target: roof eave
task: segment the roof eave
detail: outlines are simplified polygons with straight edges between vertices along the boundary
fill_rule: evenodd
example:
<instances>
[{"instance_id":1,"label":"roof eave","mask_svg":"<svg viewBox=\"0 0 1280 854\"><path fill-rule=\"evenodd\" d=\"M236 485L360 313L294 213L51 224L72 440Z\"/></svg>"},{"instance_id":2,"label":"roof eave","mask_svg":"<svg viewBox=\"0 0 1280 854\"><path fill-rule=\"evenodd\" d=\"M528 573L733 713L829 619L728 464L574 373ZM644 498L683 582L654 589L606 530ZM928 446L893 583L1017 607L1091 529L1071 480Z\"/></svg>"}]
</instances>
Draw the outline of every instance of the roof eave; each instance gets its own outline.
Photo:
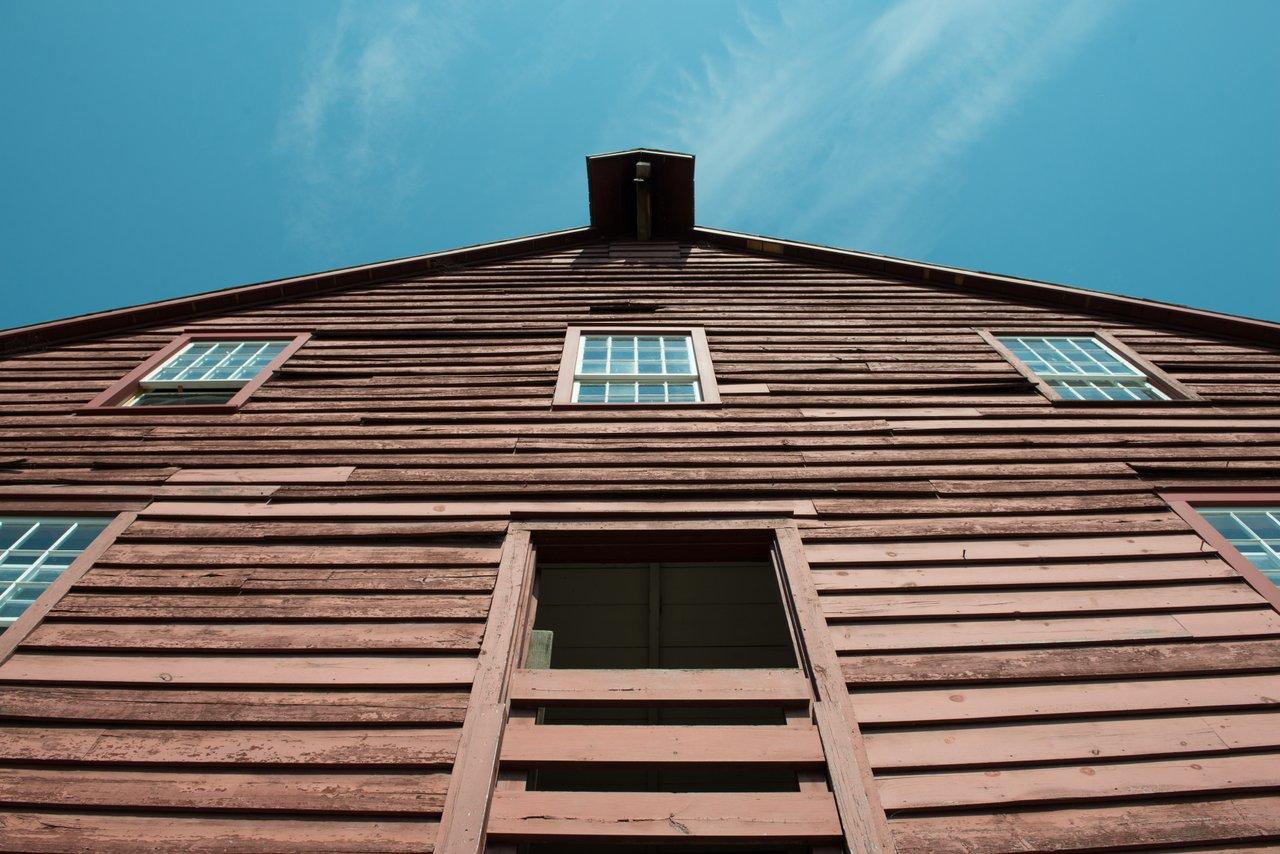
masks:
<instances>
[{"instance_id":1,"label":"roof eave","mask_svg":"<svg viewBox=\"0 0 1280 854\"><path fill-rule=\"evenodd\" d=\"M150 325L179 322L219 312L253 306L437 270L442 267L495 261L590 242L595 236L590 226L569 229L298 276L242 285L165 300L82 315L0 331L0 354L10 354Z\"/></svg>"},{"instance_id":2,"label":"roof eave","mask_svg":"<svg viewBox=\"0 0 1280 854\"><path fill-rule=\"evenodd\" d=\"M771 237L697 226L693 230L694 239L706 241L725 248L885 274L935 285L948 285L996 295L1056 305L1076 310L1107 313L1130 319L1280 346L1280 324L1268 321L1070 286L1019 278Z\"/></svg>"}]
</instances>

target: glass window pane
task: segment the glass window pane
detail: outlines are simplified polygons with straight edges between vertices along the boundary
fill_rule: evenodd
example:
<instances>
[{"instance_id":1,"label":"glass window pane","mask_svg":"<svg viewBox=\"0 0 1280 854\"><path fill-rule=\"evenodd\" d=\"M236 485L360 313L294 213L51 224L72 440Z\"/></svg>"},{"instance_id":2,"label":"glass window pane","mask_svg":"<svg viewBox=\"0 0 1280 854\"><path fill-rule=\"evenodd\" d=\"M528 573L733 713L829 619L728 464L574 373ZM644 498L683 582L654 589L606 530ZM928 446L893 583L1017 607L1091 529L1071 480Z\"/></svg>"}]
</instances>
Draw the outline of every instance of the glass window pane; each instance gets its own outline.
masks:
<instances>
[{"instance_id":1,"label":"glass window pane","mask_svg":"<svg viewBox=\"0 0 1280 854\"><path fill-rule=\"evenodd\" d=\"M668 374L687 374L692 372L689 354L690 350L690 338L686 336L664 336L663 343Z\"/></svg>"},{"instance_id":2,"label":"glass window pane","mask_svg":"<svg viewBox=\"0 0 1280 854\"><path fill-rule=\"evenodd\" d=\"M636 374L636 357L635 338L628 336L611 336L611 350L609 362L609 374L613 375L624 374Z\"/></svg>"},{"instance_id":3,"label":"glass window pane","mask_svg":"<svg viewBox=\"0 0 1280 854\"><path fill-rule=\"evenodd\" d=\"M9 548L31 529L33 523L25 520L5 520L0 522L0 552Z\"/></svg>"},{"instance_id":4,"label":"glass window pane","mask_svg":"<svg viewBox=\"0 0 1280 854\"><path fill-rule=\"evenodd\" d=\"M666 397L664 385L660 383L656 384L644 383L640 383L638 393L638 401L643 403L666 402Z\"/></svg>"},{"instance_id":5,"label":"glass window pane","mask_svg":"<svg viewBox=\"0 0 1280 854\"><path fill-rule=\"evenodd\" d=\"M1142 373L1136 370L1102 341L1090 336L1062 336L1030 337L1002 336L998 340L1037 375L1048 377L1087 376L1100 384L1095 387L1096 394L1077 385L1076 390L1086 399L1132 400L1136 399L1163 400L1166 396L1147 382L1107 382L1110 377L1144 377Z\"/></svg>"},{"instance_id":6,"label":"glass window pane","mask_svg":"<svg viewBox=\"0 0 1280 854\"><path fill-rule=\"evenodd\" d=\"M633 382L610 382L607 389L606 400L609 403L636 403L637 383Z\"/></svg>"},{"instance_id":7,"label":"glass window pane","mask_svg":"<svg viewBox=\"0 0 1280 854\"><path fill-rule=\"evenodd\" d=\"M1199 509L1201 516L1226 538L1242 555L1263 572L1269 580L1280 583L1280 507L1270 506Z\"/></svg>"},{"instance_id":8,"label":"glass window pane","mask_svg":"<svg viewBox=\"0 0 1280 854\"><path fill-rule=\"evenodd\" d=\"M1280 525L1269 516L1265 510L1248 512L1242 511L1236 513L1235 516L1256 535L1265 541L1280 539Z\"/></svg>"},{"instance_id":9,"label":"glass window pane","mask_svg":"<svg viewBox=\"0 0 1280 854\"><path fill-rule=\"evenodd\" d=\"M601 403L605 401L605 397L606 387L604 383L579 383L577 392L576 401L586 403Z\"/></svg>"},{"instance_id":10,"label":"glass window pane","mask_svg":"<svg viewBox=\"0 0 1280 854\"><path fill-rule=\"evenodd\" d=\"M210 341L194 343L180 352L147 377L144 382L173 382L248 381L258 374L272 359L284 350L288 343L284 341Z\"/></svg>"},{"instance_id":11,"label":"glass window pane","mask_svg":"<svg viewBox=\"0 0 1280 854\"><path fill-rule=\"evenodd\" d=\"M44 591L106 525L106 520L98 519L73 520L50 518L0 518L0 531L4 531L6 540L14 539L9 532L32 532L20 540L21 548L14 548L12 541L0 570L0 625L10 623ZM49 551L55 543L59 545L58 552Z\"/></svg>"},{"instance_id":12,"label":"glass window pane","mask_svg":"<svg viewBox=\"0 0 1280 854\"><path fill-rule=\"evenodd\" d=\"M668 400L673 403L696 402L698 399L694 383L668 383Z\"/></svg>"},{"instance_id":13,"label":"glass window pane","mask_svg":"<svg viewBox=\"0 0 1280 854\"><path fill-rule=\"evenodd\" d=\"M71 523L46 521L39 523L31 534L22 540L20 548L24 551L30 550L40 552L49 548L71 528Z\"/></svg>"}]
</instances>

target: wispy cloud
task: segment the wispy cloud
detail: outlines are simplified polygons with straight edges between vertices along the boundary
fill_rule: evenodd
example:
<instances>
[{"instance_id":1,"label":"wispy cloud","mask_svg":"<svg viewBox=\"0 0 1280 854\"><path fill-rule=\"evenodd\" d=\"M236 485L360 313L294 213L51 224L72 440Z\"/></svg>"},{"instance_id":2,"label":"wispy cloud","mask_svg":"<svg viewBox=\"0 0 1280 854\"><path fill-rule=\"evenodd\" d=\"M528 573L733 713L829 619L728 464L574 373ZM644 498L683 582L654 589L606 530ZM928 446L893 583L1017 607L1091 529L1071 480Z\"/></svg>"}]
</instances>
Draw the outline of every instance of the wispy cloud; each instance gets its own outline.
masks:
<instances>
[{"instance_id":1,"label":"wispy cloud","mask_svg":"<svg viewBox=\"0 0 1280 854\"><path fill-rule=\"evenodd\" d=\"M277 125L275 150L287 163L299 187L292 214L294 230L301 239L322 240L333 210L375 186L383 200L394 203L397 193L418 185L414 177L422 167L409 126L421 130L420 116L438 107L448 93L443 79L473 36L469 9L460 2L434 3L429 7L412 3L343 4L334 20L317 32L303 68L300 92Z\"/></svg>"},{"instance_id":2,"label":"wispy cloud","mask_svg":"<svg viewBox=\"0 0 1280 854\"><path fill-rule=\"evenodd\" d=\"M804 208L806 214L779 224L787 234L803 234L818 228L845 244L872 249L919 227L923 198L955 182L947 169L1092 36L1104 22L1110 7L1101 0L1046 3L1018 0L902 0L876 13L853 11L847 2L788 4L771 16L762 16L754 5L741 13L745 37L704 58L702 67L685 77L671 117L671 133L699 157L699 200L713 206L716 223L765 222L771 200L786 200L788 209Z\"/></svg>"}]
</instances>

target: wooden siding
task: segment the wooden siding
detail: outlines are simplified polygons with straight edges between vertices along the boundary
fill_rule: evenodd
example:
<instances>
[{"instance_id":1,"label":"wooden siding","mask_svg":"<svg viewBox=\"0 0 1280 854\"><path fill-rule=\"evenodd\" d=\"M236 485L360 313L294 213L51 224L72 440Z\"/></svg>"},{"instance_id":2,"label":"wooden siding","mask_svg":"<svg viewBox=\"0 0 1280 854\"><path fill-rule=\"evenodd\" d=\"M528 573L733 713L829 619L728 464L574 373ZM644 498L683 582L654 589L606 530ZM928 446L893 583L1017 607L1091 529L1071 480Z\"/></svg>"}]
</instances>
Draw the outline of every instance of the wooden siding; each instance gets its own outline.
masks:
<instances>
[{"instance_id":1,"label":"wooden siding","mask_svg":"<svg viewBox=\"0 0 1280 854\"><path fill-rule=\"evenodd\" d=\"M0 850L432 850L509 519L523 517L794 515L899 851L907 852L1056 851L1188 846L1247 851L1280 838L1280 616L1155 494L1161 486L1276 485L1280 480L1280 353L1261 345L884 277L693 245L664 260L599 244L362 287L19 355L0 361L0 513L140 513L0 669ZM690 410L552 411L551 399L568 324L705 327L724 405ZM314 337L233 415L71 414L185 329L221 328L310 329ZM1051 404L980 339L977 329L1013 326L1028 330L1106 330L1204 399L1160 404ZM758 809L738 796L731 816L711 799L688 808L737 840ZM547 816L582 808L619 822L616 800L598 805L547 798ZM819 809L797 817L828 834L833 817ZM637 819L671 813L658 796ZM526 822L504 801L494 821ZM623 301L656 309L610 314Z\"/></svg>"}]
</instances>

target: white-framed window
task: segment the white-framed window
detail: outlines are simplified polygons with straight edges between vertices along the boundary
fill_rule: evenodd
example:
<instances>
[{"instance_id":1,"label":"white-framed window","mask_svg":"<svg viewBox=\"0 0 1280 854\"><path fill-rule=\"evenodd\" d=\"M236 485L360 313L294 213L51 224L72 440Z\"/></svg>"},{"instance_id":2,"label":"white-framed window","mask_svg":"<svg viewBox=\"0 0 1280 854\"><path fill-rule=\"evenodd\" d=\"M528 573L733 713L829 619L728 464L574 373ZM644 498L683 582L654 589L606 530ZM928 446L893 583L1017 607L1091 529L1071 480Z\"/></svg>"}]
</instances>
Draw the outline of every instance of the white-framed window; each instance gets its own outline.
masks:
<instances>
[{"instance_id":1,"label":"white-framed window","mask_svg":"<svg viewBox=\"0 0 1280 854\"><path fill-rule=\"evenodd\" d=\"M1272 506L1256 506L1220 507L1196 506L1195 510L1272 583L1280 587L1280 504Z\"/></svg>"},{"instance_id":2,"label":"white-framed window","mask_svg":"<svg viewBox=\"0 0 1280 854\"><path fill-rule=\"evenodd\" d=\"M703 401L692 334L584 334L580 337L573 382L572 403L632 404L698 403Z\"/></svg>"},{"instance_id":3,"label":"white-framed window","mask_svg":"<svg viewBox=\"0 0 1280 854\"><path fill-rule=\"evenodd\" d=\"M98 518L20 517L0 517L0 632L12 624L105 528L110 520Z\"/></svg>"},{"instance_id":4,"label":"white-framed window","mask_svg":"<svg viewBox=\"0 0 1280 854\"><path fill-rule=\"evenodd\" d=\"M996 339L1064 400L1160 401L1169 400L1169 395L1152 383L1146 373L1095 336L1045 336L999 335Z\"/></svg>"},{"instance_id":5,"label":"white-framed window","mask_svg":"<svg viewBox=\"0 0 1280 854\"><path fill-rule=\"evenodd\" d=\"M290 344L289 340L203 340L190 341L163 363L138 381L137 392L124 404L128 406L163 406L225 403L261 372Z\"/></svg>"}]
</instances>

